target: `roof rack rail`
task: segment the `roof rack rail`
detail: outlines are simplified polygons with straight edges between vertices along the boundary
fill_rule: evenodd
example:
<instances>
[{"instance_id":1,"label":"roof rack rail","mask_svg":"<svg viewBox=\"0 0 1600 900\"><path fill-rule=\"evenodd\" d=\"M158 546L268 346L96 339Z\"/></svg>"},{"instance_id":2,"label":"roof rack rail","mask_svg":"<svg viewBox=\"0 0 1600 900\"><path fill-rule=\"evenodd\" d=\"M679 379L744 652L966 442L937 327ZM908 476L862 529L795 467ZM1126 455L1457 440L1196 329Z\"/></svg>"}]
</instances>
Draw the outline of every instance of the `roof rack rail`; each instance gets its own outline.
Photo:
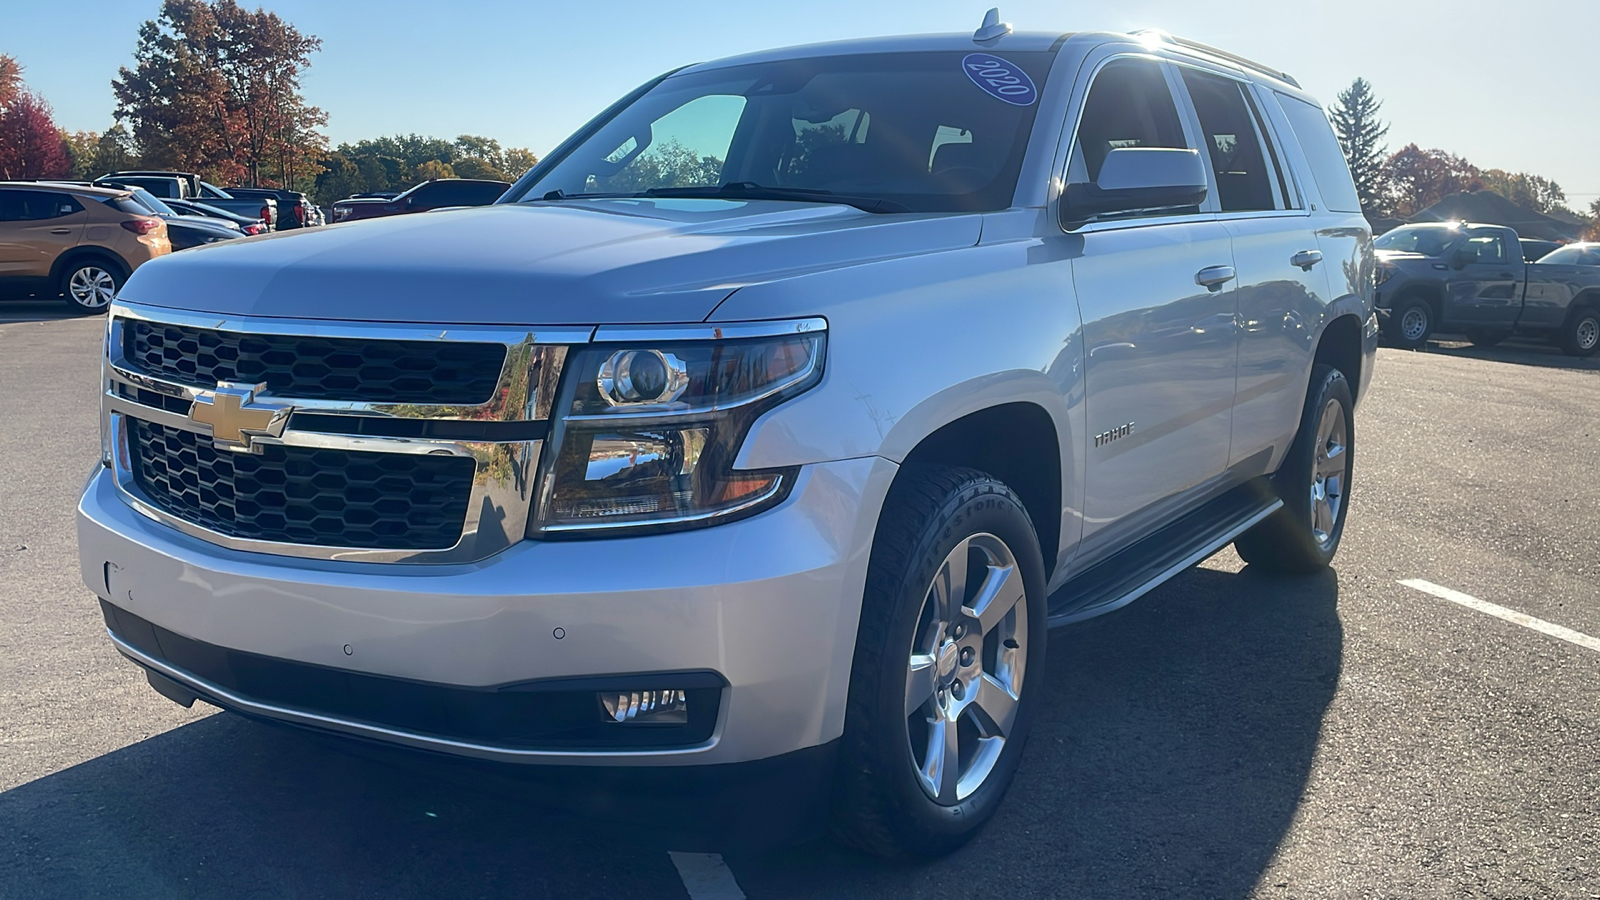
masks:
<instances>
[{"instance_id":1,"label":"roof rack rail","mask_svg":"<svg viewBox=\"0 0 1600 900\"><path fill-rule=\"evenodd\" d=\"M1257 62L1242 56L1225 51L1197 41L1172 35L1158 29L1147 29L1132 33L1135 37L1154 37L1177 46L1207 54L1278 79L1296 88L1302 87L1298 81L1286 72Z\"/></svg>"}]
</instances>

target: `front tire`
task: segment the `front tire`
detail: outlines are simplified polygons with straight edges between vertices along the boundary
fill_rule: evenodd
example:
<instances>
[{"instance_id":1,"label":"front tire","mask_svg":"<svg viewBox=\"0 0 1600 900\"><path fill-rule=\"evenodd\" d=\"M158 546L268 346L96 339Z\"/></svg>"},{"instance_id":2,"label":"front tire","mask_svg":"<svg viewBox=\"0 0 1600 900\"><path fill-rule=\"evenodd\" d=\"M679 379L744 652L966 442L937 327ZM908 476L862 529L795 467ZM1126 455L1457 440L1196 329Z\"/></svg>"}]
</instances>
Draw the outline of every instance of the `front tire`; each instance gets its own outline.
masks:
<instances>
[{"instance_id":1,"label":"front tire","mask_svg":"<svg viewBox=\"0 0 1600 900\"><path fill-rule=\"evenodd\" d=\"M1389 319L1389 338L1394 345L1403 349L1419 349L1425 346L1436 325L1433 308L1425 299L1418 297L1408 297L1396 304Z\"/></svg>"},{"instance_id":2,"label":"front tire","mask_svg":"<svg viewBox=\"0 0 1600 900\"><path fill-rule=\"evenodd\" d=\"M1246 562L1269 570L1300 574L1316 573L1330 565L1337 551L1348 512L1354 446L1353 395L1343 372L1321 363L1315 366L1299 431L1279 471L1273 477L1273 485L1284 506L1234 541L1236 550Z\"/></svg>"},{"instance_id":3,"label":"front tire","mask_svg":"<svg viewBox=\"0 0 1600 900\"><path fill-rule=\"evenodd\" d=\"M903 471L889 493L874 542L853 665L834 807L834 832L843 842L874 854L896 858L941 856L964 844L993 815L1016 771L1043 675L1046 612L1042 555L1031 520L1017 495L999 481L969 468L930 467Z\"/></svg>"},{"instance_id":4,"label":"front tire","mask_svg":"<svg viewBox=\"0 0 1600 900\"><path fill-rule=\"evenodd\" d=\"M80 313L91 314L104 312L114 298L126 278L119 268L103 260L91 258L72 262L65 267L59 276L58 289L69 306Z\"/></svg>"},{"instance_id":5,"label":"front tire","mask_svg":"<svg viewBox=\"0 0 1600 900\"><path fill-rule=\"evenodd\" d=\"M1557 344L1563 352L1570 356L1581 358L1593 355L1600 346L1600 311L1593 307L1587 307L1578 310L1571 315L1567 323L1557 335Z\"/></svg>"}]
</instances>

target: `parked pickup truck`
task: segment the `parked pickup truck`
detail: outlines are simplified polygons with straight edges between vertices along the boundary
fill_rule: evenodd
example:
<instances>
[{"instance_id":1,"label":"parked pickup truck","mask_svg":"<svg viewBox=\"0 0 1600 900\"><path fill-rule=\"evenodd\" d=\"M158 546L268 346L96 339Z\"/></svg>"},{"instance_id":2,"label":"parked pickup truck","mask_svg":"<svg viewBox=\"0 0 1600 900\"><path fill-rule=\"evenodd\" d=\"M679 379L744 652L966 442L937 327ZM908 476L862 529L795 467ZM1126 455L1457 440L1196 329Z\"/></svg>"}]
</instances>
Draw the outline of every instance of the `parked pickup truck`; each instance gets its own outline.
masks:
<instances>
[{"instance_id":1,"label":"parked pickup truck","mask_svg":"<svg viewBox=\"0 0 1600 900\"><path fill-rule=\"evenodd\" d=\"M1560 263L1566 256L1546 256L1533 263L1526 262L1517 232L1508 227L1455 222L1406 225L1386 233L1374 243L1379 258L1377 307L1387 314L1386 333L1392 343L1411 350L1423 346L1434 332L1460 333L1479 346L1493 346L1514 333L1545 336L1571 356L1590 356L1600 345L1600 267Z\"/></svg>"},{"instance_id":2,"label":"parked pickup truck","mask_svg":"<svg viewBox=\"0 0 1600 900\"><path fill-rule=\"evenodd\" d=\"M276 228L279 220L277 201L271 198L237 198L229 193L202 180L196 174L165 171L120 171L101 176L100 180L141 187L157 197L199 201L238 214L261 219L271 228Z\"/></svg>"},{"instance_id":3,"label":"parked pickup truck","mask_svg":"<svg viewBox=\"0 0 1600 900\"><path fill-rule=\"evenodd\" d=\"M78 514L82 579L100 599L111 640L166 697L333 733L502 763L566 767L570 781L691 794L698 811L720 798L762 798L762 820L831 816L836 834L875 853L926 857L951 851L993 815L1018 767L1031 720L1077 689L1046 658L1047 631L1119 609L1232 542L1253 570L1326 575L1350 513L1356 405L1370 382L1377 345L1370 230L1324 109L1282 72L1164 34L1016 33L991 18L977 33L880 39L776 51L690 66L647 83L569 138L492 205L312 230L292 240L239 240L145 264L120 293L106 331L101 465L85 487ZM1300 603L1304 585L1284 579L1281 603Z\"/></svg>"},{"instance_id":4,"label":"parked pickup truck","mask_svg":"<svg viewBox=\"0 0 1600 900\"><path fill-rule=\"evenodd\" d=\"M311 227L319 224L314 205L306 194L300 192L280 189L229 187L226 191L237 199L269 199L275 200L278 214L276 224L277 231Z\"/></svg>"}]
</instances>

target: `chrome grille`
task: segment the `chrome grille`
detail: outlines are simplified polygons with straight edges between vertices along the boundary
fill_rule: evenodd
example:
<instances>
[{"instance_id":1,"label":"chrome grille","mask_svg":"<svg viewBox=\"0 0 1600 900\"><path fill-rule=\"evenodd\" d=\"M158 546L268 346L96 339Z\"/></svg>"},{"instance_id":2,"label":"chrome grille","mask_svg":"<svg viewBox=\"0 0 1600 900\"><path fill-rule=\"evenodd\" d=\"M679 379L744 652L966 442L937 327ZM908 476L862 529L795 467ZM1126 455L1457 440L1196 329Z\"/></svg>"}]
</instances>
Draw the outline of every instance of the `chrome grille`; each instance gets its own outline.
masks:
<instances>
[{"instance_id":1,"label":"chrome grille","mask_svg":"<svg viewBox=\"0 0 1600 900\"><path fill-rule=\"evenodd\" d=\"M440 550L454 546L461 536L476 466L472 457L411 455L266 445L258 455L217 449L205 435L134 419L129 428L129 453L134 481L151 502L168 513L226 535L254 540L335 547Z\"/></svg>"},{"instance_id":2,"label":"chrome grille","mask_svg":"<svg viewBox=\"0 0 1600 900\"><path fill-rule=\"evenodd\" d=\"M481 560L524 539L536 472L568 346L590 341L591 328L450 327L202 315L115 301L109 315L102 406L107 459L126 502L150 517L199 539L238 550L311 558L377 562L452 563Z\"/></svg>"},{"instance_id":3,"label":"chrome grille","mask_svg":"<svg viewBox=\"0 0 1600 900\"><path fill-rule=\"evenodd\" d=\"M150 321L131 321L124 330L124 358L147 374L206 389L220 382L264 383L271 394L310 400L358 400L387 403L476 404L488 401L501 377L507 350L503 344L391 340L241 333Z\"/></svg>"}]
</instances>

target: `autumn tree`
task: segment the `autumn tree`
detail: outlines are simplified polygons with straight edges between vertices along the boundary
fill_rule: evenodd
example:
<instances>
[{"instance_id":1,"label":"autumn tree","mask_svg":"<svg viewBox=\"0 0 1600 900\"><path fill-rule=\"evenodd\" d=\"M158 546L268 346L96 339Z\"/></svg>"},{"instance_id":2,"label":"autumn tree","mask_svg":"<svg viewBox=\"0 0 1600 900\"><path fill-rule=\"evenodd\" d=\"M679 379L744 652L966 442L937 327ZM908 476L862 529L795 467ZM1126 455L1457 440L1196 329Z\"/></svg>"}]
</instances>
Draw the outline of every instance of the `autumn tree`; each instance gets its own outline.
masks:
<instances>
[{"instance_id":1,"label":"autumn tree","mask_svg":"<svg viewBox=\"0 0 1600 900\"><path fill-rule=\"evenodd\" d=\"M14 57L4 54L0 54L0 110L5 109L14 101L22 90L21 67Z\"/></svg>"},{"instance_id":2,"label":"autumn tree","mask_svg":"<svg viewBox=\"0 0 1600 900\"><path fill-rule=\"evenodd\" d=\"M1410 216L1436 203L1450 194L1483 190L1484 183L1479 169L1464 158L1437 149L1423 150L1415 144L1411 144L1389 158L1387 166L1392 185L1395 213L1403 217Z\"/></svg>"},{"instance_id":3,"label":"autumn tree","mask_svg":"<svg viewBox=\"0 0 1600 900\"><path fill-rule=\"evenodd\" d=\"M1349 165L1363 212L1370 218L1388 215L1391 190L1386 163L1388 148L1384 141L1390 127L1377 117L1382 105L1373 92L1371 84L1364 79L1358 77L1349 88L1339 94L1331 113L1334 128Z\"/></svg>"},{"instance_id":4,"label":"autumn tree","mask_svg":"<svg viewBox=\"0 0 1600 900\"><path fill-rule=\"evenodd\" d=\"M53 113L48 103L25 88L18 91L0 113L0 179L37 178L65 178L69 172L70 162L65 142L53 119Z\"/></svg>"},{"instance_id":5,"label":"autumn tree","mask_svg":"<svg viewBox=\"0 0 1600 900\"><path fill-rule=\"evenodd\" d=\"M321 169L316 162L324 153L327 139L317 130L326 124L327 114L306 102L300 91L300 78L321 43L315 36L305 35L272 12L242 9L235 0L165 0L157 18L141 25L133 69L122 68L112 86L117 100L116 117L132 124L132 133L149 164L199 171L225 181L270 182L289 187L308 186Z\"/></svg>"},{"instance_id":6,"label":"autumn tree","mask_svg":"<svg viewBox=\"0 0 1600 900\"><path fill-rule=\"evenodd\" d=\"M1543 177L1526 173L1511 173L1497 168L1482 172L1485 187L1496 192L1522 206L1543 213L1549 213L1565 207L1566 196L1559 184Z\"/></svg>"},{"instance_id":7,"label":"autumn tree","mask_svg":"<svg viewBox=\"0 0 1600 900\"><path fill-rule=\"evenodd\" d=\"M341 144L324 159L326 170L316 181L315 195L321 203L331 203L356 193L407 190L425 177L461 177L513 181L537 163L538 157L526 148L504 147L497 139L474 135L460 135L453 141L414 134L388 136Z\"/></svg>"}]
</instances>

